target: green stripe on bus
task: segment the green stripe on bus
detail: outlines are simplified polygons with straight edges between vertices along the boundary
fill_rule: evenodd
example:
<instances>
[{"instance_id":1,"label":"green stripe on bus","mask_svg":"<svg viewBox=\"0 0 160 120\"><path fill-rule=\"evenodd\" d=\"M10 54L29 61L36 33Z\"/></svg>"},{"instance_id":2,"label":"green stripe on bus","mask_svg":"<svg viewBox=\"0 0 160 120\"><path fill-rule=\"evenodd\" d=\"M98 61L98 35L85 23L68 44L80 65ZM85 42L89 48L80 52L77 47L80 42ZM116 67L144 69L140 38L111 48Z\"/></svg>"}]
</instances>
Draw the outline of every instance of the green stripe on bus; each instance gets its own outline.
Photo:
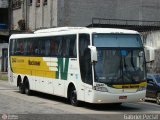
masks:
<instances>
[{"instance_id":1,"label":"green stripe on bus","mask_svg":"<svg viewBox=\"0 0 160 120\"><path fill-rule=\"evenodd\" d=\"M67 80L68 74L69 58L64 58L66 59L62 58L58 58L58 71L56 73L56 78L59 79L59 72L61 76L60 76L62 80ZM64 60L65 60L65 61L64 62Z\"/></svg>"}]
</instances>

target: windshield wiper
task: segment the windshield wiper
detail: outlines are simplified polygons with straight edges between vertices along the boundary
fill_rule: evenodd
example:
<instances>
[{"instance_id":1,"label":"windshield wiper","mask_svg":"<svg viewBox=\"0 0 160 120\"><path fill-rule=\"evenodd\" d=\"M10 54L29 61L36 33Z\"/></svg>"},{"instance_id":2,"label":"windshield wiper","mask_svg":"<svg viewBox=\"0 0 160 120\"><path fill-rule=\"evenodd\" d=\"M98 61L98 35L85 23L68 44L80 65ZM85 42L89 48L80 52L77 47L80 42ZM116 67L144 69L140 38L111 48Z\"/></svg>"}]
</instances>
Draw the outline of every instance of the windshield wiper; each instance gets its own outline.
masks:
<instances>
[{"instance_id":1,"label":"windshield wiper","mask_svg":"<svg viewBox=\"0 0 160 120\"><path fill-rule=\"evenodd\" d=\"M120 56L120 67L119 65L120 73L120 77L116 79L118 80L122 79L123 83L124 82L123 77L123 65L122 56Z\"/></svg>"},{"instance_id":2,"label":"windshield wiper","mask_svg":"<svg viewBox=\"0 0 160 120\"><path fill-rule=\"evenodd\" d=\"M131 64L134 70L135 71L136 71L135 66L133 60L133 51L131 51Z\"/></svg>"},{"instance_id":3,"label":"windshield wiper","mask_svg":"<svg viewBox=\"0 0 160 120\"><path fill-rule=\"evenodd\" d=\"M128 66L127 66L125 58L123 58L125 70L126 74L128 71L127 70Z\"/></svg>"}]
</instances>

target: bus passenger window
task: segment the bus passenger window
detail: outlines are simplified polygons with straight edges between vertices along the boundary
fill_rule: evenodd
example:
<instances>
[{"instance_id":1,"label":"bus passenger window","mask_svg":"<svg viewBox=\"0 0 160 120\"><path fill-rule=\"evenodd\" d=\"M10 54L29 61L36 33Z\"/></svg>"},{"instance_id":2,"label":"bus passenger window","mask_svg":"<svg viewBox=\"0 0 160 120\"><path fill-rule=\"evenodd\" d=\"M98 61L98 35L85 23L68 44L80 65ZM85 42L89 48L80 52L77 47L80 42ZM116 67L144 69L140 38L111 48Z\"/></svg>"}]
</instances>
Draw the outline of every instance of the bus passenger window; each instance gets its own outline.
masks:
<instances>
[{"instance_id":1,"label":"bus passenger window","mask_svg":"<svg viewBox=\"0 0 160 120\"><path fill-rule=\"evenodd\" d=\"M72 57L76 57L77 56L76 51L76 35L72 35L71 37L70 35L69 46L69 56Z\"/></svg>"},{"instance_id":2,"label":"bus passenger window","mask_svg":"<svg viewBox=\"0 0 160 120\"><path fill-rule=\"evenodd\" d=\"M22 45L24 45L23 41L20 41L19 48L21 56L22 55L24 51L24 46Z\"/></svg>"},{"instance_id":3,"label":"bus passenger window","mask_svg":"<svg viewBox=\"0 0 160 120\"><path fill-rule=\"evenodd\" d=\"M39 54L40 56L44 56L45 50L45 42L46 38L40 38L39 43Z\"/></svg>"},{"instance_id":4,"label":"bus passenger window","mask_svg":"<svg viewBox=\"0 0 160 120\"><path fill-rule=\"evenodd\" d=\"M49 56L50 54L50 47L51 43L50 42L50 38L47 38L45 41L45 56Z\"/></svg>"},{"instance_id":5,"label":"bus passenger window","mask_svg":"<svg viewBox=\"0 0 160 120\"><path fill-rule=\"evenodd\" d=\"M53 37L51 41L51 42L50 48L51 56L58 56L59 54L59 49L60 45L61 37Z\"/></svg>"},{"instance_id":6,"label":"bus passenger window","mask_svg":"<svg viewBox=\"0 0 160 120\"><path fill-rule=\"evenodd\" d=\"M67 35L66 37L65 35L62 43L62 51L63 57L76 57L76 35Z\"/></svg>"},{"instance_id":7,"label":"bus passenger window","mask_svg":"<svg viewBox=\"0 0 160 120\"><path fill-rule=\"evenodd\" d=\"M29 55L33 55L34 54L33 49L33 42L34 41L30 40L29 45Z\"/></svg>"},{"instance_id":8,"label":"bus passenger window","mask_svg":"<svg viewBox=\"0 0 160 120\"><path fill-rule=\"evenodd\" d=\"M24 55L28 55L28 43L27 39L24 39Z\"/></svg>"},{"instance_id":9,"label":"bus passenger window","mask_svg":"<svg viewBox=\"0 0 160 120\"><path fill-rule=\"evenodd\" d=\"M35 40L34 43L34 51L35 55L40 56L44 55L44 44L43 40L44 42L43 38L39 38Z\"/></svg>"},{"instance_id":10,"label":"bus passenger window","mask_svg":"<svg viewBox=\"0 0 160 120\"><path fill-rule=\"evenodd\" d=\"M18 55L22 55L24 51L24 47L22 41L18 40L16 40L16 49L15 54Z\"/></svg>"},{"instance_id":11,"label":"bus passenger window","mask_svg":"<svg viewBox=\"0 0 160 120\"><path fill-rule=\"evenodd\" d=\"M36 45L34 53L35 55L39 55L40 52L39 51L38 47Z\"/></svg>"},{"instance_id":12,"label":"bus passenger window","mask_svg":"<svg viewBox=\"0 0 160 120\"><path fill-rule=\"evenodd\" d=\"M65 39L66 45L65 56L68 57L69 57L69 53L70 43L70 37L69 36Z\"/></svg>"},{"instance_id":13,"label":"bus passenger window","mask_svg":"<svg viewBox=\"0 0 160 120\"><path fill-rule=\"evenodd\" d=\"M58 40L59 44L57 48L58 55L61 57L65 57L66 55L66 41L64 37L65 36L60 36L62 37L57 37L57 42Z\"/></svg>"},{"instance_id":14,"label":"bus passenger window","mask_svg":"<svg viewBox=\"0 0 160 120\"><path fill-rule=\"evenodd\" d=\"M57 47L56 42L55 40L51 40L51 47L50 45L51 49L51 56L56 56L56 45Z\"/></svg>"},{"instance_id":15,"label":"bus passenger window","mask_svg":"<svg viewBox=\"0 0 160 120\"><path fill-rule=\"evenodd\" d=\"M62 48L61 46L62 49L61 56L66 57L67 55L67 48L66 50L67 46L66 39L63 39L62 42Z\"/></svg>"}]
</instances>

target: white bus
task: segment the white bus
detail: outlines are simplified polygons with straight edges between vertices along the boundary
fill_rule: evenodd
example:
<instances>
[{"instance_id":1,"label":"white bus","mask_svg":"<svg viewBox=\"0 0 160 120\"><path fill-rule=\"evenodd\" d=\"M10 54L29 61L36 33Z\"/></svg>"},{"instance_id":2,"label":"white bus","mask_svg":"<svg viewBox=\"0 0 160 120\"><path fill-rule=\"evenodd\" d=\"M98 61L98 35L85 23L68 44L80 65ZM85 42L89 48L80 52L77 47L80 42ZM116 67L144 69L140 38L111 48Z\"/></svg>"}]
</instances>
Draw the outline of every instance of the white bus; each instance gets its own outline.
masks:
<instances>
[{"instance_id":1,"label":"white bus","mask_svg":"<svg viewBox=\"0 0 160 120\"><path fill-rule=\"evenodd\" d=\"M145 97L146 89L146 80L145 61L143 45L139 33L135 31L119 29L103 28L68 27L63 27L59 28L54 28L35 31L34 33L30 34L19 34L11 35L9 42L9 67L8 71L9 77L9 82L14 85L18 87L21 93L25 93L29 95L33 91L37 91L64 97L69 99L70 103L75 106L78 105L79 101L82 101L90 103L113 103L134 102L139 101Z\"/></svg>"}]
</instances>

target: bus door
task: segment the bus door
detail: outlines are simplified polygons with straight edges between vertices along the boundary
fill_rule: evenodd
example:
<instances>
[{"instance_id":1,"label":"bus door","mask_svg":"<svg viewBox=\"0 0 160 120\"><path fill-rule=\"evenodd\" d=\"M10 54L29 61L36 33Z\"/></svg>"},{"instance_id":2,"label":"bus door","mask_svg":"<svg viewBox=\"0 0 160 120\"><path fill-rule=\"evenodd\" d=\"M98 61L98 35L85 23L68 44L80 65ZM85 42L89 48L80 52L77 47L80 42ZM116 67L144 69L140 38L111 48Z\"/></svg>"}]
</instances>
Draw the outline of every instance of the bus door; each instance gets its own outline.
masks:
<instances>
[{"instance_id":1,"label":"bus door","mask_svg":"<svg viewBox=\"0 0 160 120\"><path fill-rule=\"evenodd\" d=\"M90 49L89 51L88 47L90 44L90 35L88 34L79 34L79 57L80 71L82 83L80 90L81 92L81 96L82 96L84 97L80 99L84 99L84 101L87 101L87 99L90 99L92 88L93 79L92 78L92 66L91 62Z\"/></svg>"},{"instance_id":2,"label":"bus door","mask_svg":"<svg viewBox=\"0 0 160 120\"><path fill-rule=\"evenodd\" d=\"M92 92L93 78L92 69L93 65L92 67L93 64L91 62L91 57L90 50L87 48L84 53L84 74L83 72L84 75L83 80L84 78L85 86L85 100L88 101L92 98Z\"/></svg>"},{"instance_id":3,"label":"bus door","mask_svg":"<svg viewBox=\"0 0 160 120\"><path fill-rule=\"evenodd\" d=\"M83 82L82 89L84 89L84 99L85 101L89 101L92 97L92 92L93 78L92 69L91 56L90 51L87 47L84 52L84 54L82 58L81 56L80 63L80 68L81 78Z\"/></svg>"}]
</instances>

